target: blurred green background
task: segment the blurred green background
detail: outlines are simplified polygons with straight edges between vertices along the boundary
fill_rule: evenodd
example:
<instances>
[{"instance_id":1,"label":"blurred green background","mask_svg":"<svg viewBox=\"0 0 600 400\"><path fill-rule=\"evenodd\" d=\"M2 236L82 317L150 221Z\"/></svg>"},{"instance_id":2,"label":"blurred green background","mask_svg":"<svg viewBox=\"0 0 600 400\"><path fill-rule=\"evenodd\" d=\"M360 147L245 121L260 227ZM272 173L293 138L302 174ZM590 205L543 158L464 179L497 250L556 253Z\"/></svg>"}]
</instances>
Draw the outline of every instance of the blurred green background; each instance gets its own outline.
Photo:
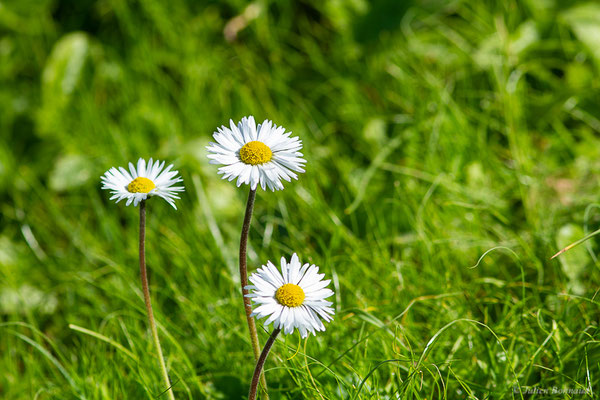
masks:
<instances>
[{"instance_id":1,"label":"blurred green background","mask_svg":"<svg viewBox=\"0 0 600 400\"><path fill-rule=\"evenodd\" d=\"M148 261L156 315L177 399L244 399L253 368L238 287L237 248L247 190L219 179L215 166L208 165L205 147L216 127L250 114L284 126L302 139L308 171L280 192L259 192L250 238L250 269L297 251L301 260L316 263L334 281L336 318L327 331L304 342L296 335L279 339L266 366L272 399L451 399L544 398L526 394L527 388L589 390L572 398L596 398L600 389L599 274L595 239L550 262L550 255L600 225L598 190L600 166L600 4L593 1L548 0L496 1L381 0L225 1L15 0L0 2L0 399L154 399L164 390L146 322L137 269L137 209L110 202L98 179L108 169L145 156L169 160L182 174L186 188L176 212L158 198L148 202Z\"/></svg>"}]
</instances>

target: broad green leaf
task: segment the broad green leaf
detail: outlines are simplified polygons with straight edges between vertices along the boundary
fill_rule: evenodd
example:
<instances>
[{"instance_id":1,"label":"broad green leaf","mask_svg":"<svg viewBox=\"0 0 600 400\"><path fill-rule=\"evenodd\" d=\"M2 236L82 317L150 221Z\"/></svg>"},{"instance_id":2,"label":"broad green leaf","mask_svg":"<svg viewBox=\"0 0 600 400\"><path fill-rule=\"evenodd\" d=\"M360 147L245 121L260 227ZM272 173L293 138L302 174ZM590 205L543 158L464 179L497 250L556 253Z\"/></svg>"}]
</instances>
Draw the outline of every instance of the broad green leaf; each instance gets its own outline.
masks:
<instances>
[{"instance_id":1,"label":"broad green leaf","mask_svg":"<svg viewBox=\"0 0 600 400\"><path fill-rule=\"evenodd\" d=\"M79 32L75 32L63 36L55 45L47 61L42 74L42 106L40 114L40 128L43 133L54 132L61 127L61 116L66 110L81 79L84 68L90 52L89 40L86 34Z\"/></svg>"},{"instance_id":2,"label":"broad green leaf","mask_svg":"<svg viewBox=\"0 0 600 400\"><path fill-rule=\"evenodd\" d=\"M591 258L584 246L578 246L564 253L559 257L563 271L569 280L569 289L578 294L582 294L583 287L580 281L582 273L590 262ZM563 248L583 237L585 232L579 226L572 224L567 224L560 228L556 240L558 248Z\"/></svg>"},{"instance_id":3,"label":"broad green leaf","mask_svg":"<svg viewBox=\"0 0 600 400\"><path fill-rule=\"evenodd\" d=\"M50 176L49 182L50 188L56 191L62 191L83 185L87 182L92 175L93 167L91 163L86 157L79 155L65 155L58 159Z\"/></svg>"},{"instance_id":4,"label":"broad green leaf","mask_svg":"<svg viewBox=\"0 0 600 400\"><path fill-rule=\"evenodd\" d=\"M509 56L508 61L512 64L516 64L523 56L532 45L539 41L539 34L535 22L531 20L527 20L520 25L507 39L508 43L508 54L504 54L505 44L501 35L497 32L495 32L482 41L479 48L474 55L474 59L479 66L483 68L487 68L499 65L503 62L503 57Z\"/></svg>"},{"instance_id":5,"label":"broad green leaf","mask_svg":"<svg viewBox=\"0 0 600 400\"><path fill-rule=\"evenodd\" d=\"M382 145L387 139L386 128L386 124L384 120L380 118L371 118L365 125L363 129L363 135L366 140L374 145Z\"/></svg>"},{"instance_id":6,"label":"broad green leaf","mask_svg":"<svg viewBox=\"0 0 600 400\"><path fill-rule=\"evenodd\" d=\"M572 8L563 14L562 18L573 31L578 39L586 46L594 58L596 62L600 64L600 3L593 3L591 2Z\"/></svg>"},{"instance_id":7,"label":"broad green leaf","mask_svg":"<svg viewBox=\"0 0 600 400\"><path fill-rule=\"evenodd\" d=\"M54 312L58 305L58 301L55 295L51 293L46 293L30 285L26 284L16 288L5 287L0 289L0 314L24 314L35 310L45 314L50 314Z\"/></svg>"}]
</instances>

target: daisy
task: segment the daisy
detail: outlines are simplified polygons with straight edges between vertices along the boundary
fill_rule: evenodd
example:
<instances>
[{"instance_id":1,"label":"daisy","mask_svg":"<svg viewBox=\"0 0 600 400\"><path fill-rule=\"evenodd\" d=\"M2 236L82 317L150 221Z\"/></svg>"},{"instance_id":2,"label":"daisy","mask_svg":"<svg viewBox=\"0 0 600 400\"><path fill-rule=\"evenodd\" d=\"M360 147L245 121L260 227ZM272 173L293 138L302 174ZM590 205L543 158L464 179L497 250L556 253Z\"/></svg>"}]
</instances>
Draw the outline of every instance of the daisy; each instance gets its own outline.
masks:
<instances>
[{"instance_id":1,"label":"daisy","mask_svg":"<svg viewBox=\"0 0 600 400\"><path fill-rule=\"evenodd\" d=\"M222 178L231 181L237 178L237 186L248 183L254 191L259 183L264 191L267 187L273 191L284 189L281 179L290 182L292 178L297 179L295 172L303 172L306 161L302 158L303 154L298 151L302 149L302 141L297 137L290 137L291 133L267 120L257 126L253 116L245 117L236 125L230 119L230 128L223 126L212 135L217 143L211 142L208 147L210 164L220 164L225 166L219 168L219 174L224 174Z\"/></svg>"},{"instance_id":2,"label":"daisy","mask_svg":"<svg viewBox=\"0 0 600 400\"><path fill-rule=\"evenodd\" d=\"M255 304L252 314L260 319L269 316L264 325L266 326L273 322L276 329L283 329L285 334L291 334L296 327L303 338L307 337L308 332L324 331L325 327L319 318L321 318L328 322L333 319L334 310L330 306L334 303L324 300L335 293L326 287L331 280L322 280L325 274L318 274L319 267L307 264L301 265L298 256L294 253L289 263L282 256L281 261L281 272L269 261L248 278L253 283L245 288L253 292L245 296L252 299Z\"/></svg>"},{"instance_id":3,"label":"daisy","mask_svg":"<svg viewBox=\"0 0 600 400\"><path fill-rule=\"evenodd\" d=\"M155 161L154 163L151 157L147 165L145 160L140 158L137 163L137 169L130 161L129 166L129 171L122 167L117 168L113 167L106 172L101 178L103 184L102 189L107 189L111 191L112 196L110 200L116 199L116 203L127 198L126 206L129 206L132 202L135 207L142 201L152 196L159 196L165 200L176 209L174 200L180 198L177 193L185 190L183 186L172 186L183 181L181 177L177 177L178 171L171 171L173 165L171 164L163 170L165 162Z\"/></svg>"}]
</instances>

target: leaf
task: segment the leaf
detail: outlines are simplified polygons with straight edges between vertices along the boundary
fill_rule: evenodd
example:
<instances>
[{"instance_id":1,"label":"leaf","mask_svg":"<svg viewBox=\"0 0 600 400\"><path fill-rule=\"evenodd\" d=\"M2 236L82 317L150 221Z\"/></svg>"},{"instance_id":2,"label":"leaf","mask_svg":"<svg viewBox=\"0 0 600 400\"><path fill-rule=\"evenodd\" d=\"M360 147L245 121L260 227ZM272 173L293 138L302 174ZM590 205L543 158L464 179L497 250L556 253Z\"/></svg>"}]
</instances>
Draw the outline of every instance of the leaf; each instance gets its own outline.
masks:
<instances>
[{"instance_id":1,"label":"leaf","mask_svg":"<svg viewBox=\"0 0 600 400\"><path fill-rule=\"evenodd\" d=\"M482 68L488 68L501 65L505 56L510 56L508 59L511 65L516 65L521 58L525 55L530 47L539 41L539 33L535 22L531 20L527 20L520 25L510 36L506 38L507 42L505 43L502 36L497 32L495 32L482 41L479 48L474 55L475 62ZM508 44L508 54L505 54L505 44Z\"/></svg>"},{"instance_id":2,"label":"leaf","mask_svg":"<svg viewBox=\"0 0 600 400\"><path fill-rule=\"evenodd\" d=\"M16 288L5 287L0 289L0 314L13 314L17 315L24 314L34 311L38 311L44 314L52 314L57 309L58 303L56 296L52 293L47 293L35 287L26 284Z\"/></svg>"},{"instance_id":3,"label":"leaf","mask_svg":"<svg viewBox=\"0 0 600 400\"><path fill-rule=\"evenodd\" d=\"M75 32L63 36L55 45L47 61L42 74L42 106L40 114L40 129L42 133L55 132L60 129L63 115L71 101L78 85L81 80L83 71L90 52L90 44L87 35L81 32Z\"/></svg>"},{"instance_id":4,"label":"leaf","mask_svg":"<svg viewBox=\"0 0 600 400\"><path fill-rule=\"evenodd\" d=\"M368 120L363 129L363 137L369 142L374 145L383 145L387 139L386 128L387 130L386 124L384 120L380 118L373 118Z\"/></svg>"},{"instance_id":5,"label":"leaf","mask_svg":"<svg viewBox=\"0 0 600 400\"><path fill-rule=\"evenodd\" d=\"M576 294L582 294L583 287L580 281L583 272L586 266L592 260L584 246L581 246L573 248L569 251L562 254L560 258L562 269L565 274L569 279L569 283L568 287ZM567 224L560 228L556 240L558 248L563 248L581 238L584 237L584 232L579 226L572 224Z\"/></svg>"},{"instance_id":6,"label":"leaf","mask_svg":"<svg viewBox=\"0 0 600 400\"><path fill-rule=\"evenodd\" d=\"M520 25L516 31L516 32L511 35L510 42L510 52L515 55L522 56L527 50L531 46L539 41L539 35L535 21L529 20Z\"/></svg>"},{"instance_id":7,"label":"leaf","mask_svg":"<svg viewBox=\"0 0 600 400\"><path fill-rule=\"evenodd\" d=\"M600 65L600 4L590 2L570 9L562 15L562 20L572 29L576 36L588 49L595 60Z\"/></svg>"},{"instance_id":8,"label":"leaf","mask_svg":"<svg viewBox=\"0 0 600 400\"><path fill-rule=\"evenodd\" d=\"M49 184L50 188L56 191L63 191L84 185L92 176L93 166L89 160L85 157L80 155L65 155L58 159L50 175Z\"/></svg>"}]
</instances>

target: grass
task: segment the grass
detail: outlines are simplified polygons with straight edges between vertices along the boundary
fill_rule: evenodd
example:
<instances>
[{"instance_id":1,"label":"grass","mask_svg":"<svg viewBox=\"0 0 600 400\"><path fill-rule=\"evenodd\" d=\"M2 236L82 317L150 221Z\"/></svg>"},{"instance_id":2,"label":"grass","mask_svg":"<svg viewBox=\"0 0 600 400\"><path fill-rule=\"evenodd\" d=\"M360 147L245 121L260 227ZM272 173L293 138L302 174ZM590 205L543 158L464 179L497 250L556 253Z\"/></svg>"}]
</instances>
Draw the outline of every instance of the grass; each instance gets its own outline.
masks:
<instances>
[{"instance_id":1,"label":"grass","mask_svg":"<svg viewBox=\"0 0 600 400\"><path fill-rule=\"evenodd\" d=\"M303 342L296 334L278 340L265 367L273 399L402 399L595 398L600 390L599 274L596 238L550 262L555 251L599 227L600 117L598 32L600 28L600 6L578 1L342 1L256 2L247 24L230 43L223 38L224 25L245 11L243 1L43 1L2 2L0 9L0 398L14 399L154 399L164 390L146 322L137 268L137 211L109 201L98 180L105 170L141 156L172 160L183 176L187 189L176 212L157 199L148 203L147 256L156 317L177 399L245 399L253 367L236 275L236 254L247 191L219 179L204 149L216 127L249 114L273 120L303 138L308 171L280 193L259 192L250 237L250 267L294 253L318 265L334 280L336 317L325 333ZM531 393L531 388L587 390L588 394ZM269 333L260 331L262 344Z\"/></svg>"}]
</instances>

